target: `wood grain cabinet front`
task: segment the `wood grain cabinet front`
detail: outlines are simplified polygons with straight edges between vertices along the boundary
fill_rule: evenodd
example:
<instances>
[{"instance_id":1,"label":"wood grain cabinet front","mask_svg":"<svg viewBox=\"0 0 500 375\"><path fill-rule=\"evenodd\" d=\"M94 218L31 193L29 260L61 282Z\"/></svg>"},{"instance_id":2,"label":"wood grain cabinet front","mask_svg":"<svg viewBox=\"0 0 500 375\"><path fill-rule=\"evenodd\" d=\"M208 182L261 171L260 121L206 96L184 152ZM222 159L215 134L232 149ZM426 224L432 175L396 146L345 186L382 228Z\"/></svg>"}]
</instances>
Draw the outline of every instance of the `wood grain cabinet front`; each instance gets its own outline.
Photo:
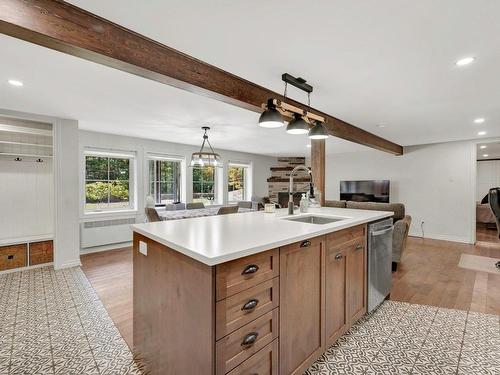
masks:
<instances>
[{"instance_id":1,"label":"wood grain cabinet front","mask_svg":"<svg viewBox=\"0 0 500 375\"><path fill-rule=\"evenodd\" d=\"M262 282L273 278L279 275L279 249L274 249L225 263L216 266L216 300L218 301L254 286Z\"/></svg>"},{"instance_id":2,"label":"wood grain cabinet front","mask_svg":"<svg viewBox=\"0 0 500 375\"><path fill-rule=\"evenodd\" d=\"M216 373L221 375L227 373L259 351L278 337L278 331L279 309L277 308L235 331L216 342Z\"/></svg>"},{"instance_id":3,"label":"wood grain cabinet front","mask_svg":"<svg viewBox=\"0 0 500 375\"><path fill-rule=\"evenodd\" d=\"M49 240L49 241L34 242L29 244L29 261L30 265L37 265L42 264L49 263L53 262L53 241Z\"/></svg>"},{"instance_id":4,"label":"wood grain cabinet front","mask_svg":"<svg viewBox=\"0 0 500 375\"><path fill-rule=\"evenodd\" d=\"M325 344L324 324L325 280L325 264L324 237L321 236L282 247L280 253L280 333L279 337L280 345L280 374L284 375L301 374L323 353Z\"/></svg>"},{"instance_id":5,"label":"wood grain cabinet front","mask_svg":"<svg viewBox=\"0 0 500 375\"><path fill-rule=\"evenodd\" d=\"M366 253L365 238L363 237L347 248L347 283L348 287L347 306L349 314L349 323L353 324L362 316L366 313L367 286L366 285L367 268L366 263Z\"/></svg>"},{"instance_id":6,"label":"wood grain cabinet front","mask_svg":"<svg viewBox=\"0 0 500 375\"><path fill-rule=\"evenodd\" d=\"M228 373L228 375L278 375L278 366L279 368L278 353L279 349L278 344L278 339L275 339L272 343L268 345L255 354L240 365Z\"/></svg>"},{"instance_id":7,"label":"wood grain cabinet front","mask_svg":"<svg viewBox=\"0 0 500 375\"><path fill-rule=\"evenodd\" d=\"M18 268L27 266L27 248L26 244L21 244L17 245L13 245L0 247L0 271Z\"/></svg>"},{"instance_id":8,"label":"wood grain cabinet front","mask_svg":"<svg viewBox=\"0 0 500 375\"><path fill-rule=\"evenodd\" d=\"M216 339L219 339L275 308L279 306L279 278L276 277L237 294L220 301L216 303Z\"/></svg>"}]
</instances>

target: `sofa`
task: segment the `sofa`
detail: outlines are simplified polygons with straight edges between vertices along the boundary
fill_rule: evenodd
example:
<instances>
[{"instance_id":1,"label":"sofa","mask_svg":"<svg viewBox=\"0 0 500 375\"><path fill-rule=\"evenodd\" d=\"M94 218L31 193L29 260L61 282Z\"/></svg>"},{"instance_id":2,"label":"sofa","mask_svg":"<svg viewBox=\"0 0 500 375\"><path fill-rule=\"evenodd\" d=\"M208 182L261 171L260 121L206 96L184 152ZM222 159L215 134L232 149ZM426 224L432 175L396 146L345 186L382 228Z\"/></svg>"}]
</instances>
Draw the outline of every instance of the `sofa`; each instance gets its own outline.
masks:
<instances>
[{"instance_id":1,"label":"sofa","mask_svg":"<svg viewBox=\"0 0 500 375\"><path fill-rule=\"evenodd\" d=\"M397 271L397 266L401 259L403 253L405 249L410 226L411 224L411 215L406 215L404 203L388 203L366 202L347 201L343 200L338 201L332 200L327 200L324 205L328 207L358 209L384 211L390 211L394 212L393 221L394 226L392 246L392 265L393 271Z\"/></svg>"}]
</instances>

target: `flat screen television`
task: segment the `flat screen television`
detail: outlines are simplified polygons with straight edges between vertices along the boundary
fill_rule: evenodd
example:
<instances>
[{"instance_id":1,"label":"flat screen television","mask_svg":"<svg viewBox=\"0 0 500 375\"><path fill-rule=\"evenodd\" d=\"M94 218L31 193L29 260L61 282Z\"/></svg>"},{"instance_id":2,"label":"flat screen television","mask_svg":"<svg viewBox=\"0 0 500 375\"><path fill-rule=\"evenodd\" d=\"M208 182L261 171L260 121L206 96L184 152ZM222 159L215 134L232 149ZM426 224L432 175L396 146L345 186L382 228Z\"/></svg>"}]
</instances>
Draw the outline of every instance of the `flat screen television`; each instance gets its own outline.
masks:
<instances>
[{"instance_id":1,"label":"flat screen television","mask_svg":"<svg viewBox=\"0 0 500 375\"><path fill-rule=\"evenodd\" d=\"M340 181L340 199L343 200L365 202L378 202L389 203L390 181L388 180L367 180L365 181Z\"/></svg>"}]
</instances>

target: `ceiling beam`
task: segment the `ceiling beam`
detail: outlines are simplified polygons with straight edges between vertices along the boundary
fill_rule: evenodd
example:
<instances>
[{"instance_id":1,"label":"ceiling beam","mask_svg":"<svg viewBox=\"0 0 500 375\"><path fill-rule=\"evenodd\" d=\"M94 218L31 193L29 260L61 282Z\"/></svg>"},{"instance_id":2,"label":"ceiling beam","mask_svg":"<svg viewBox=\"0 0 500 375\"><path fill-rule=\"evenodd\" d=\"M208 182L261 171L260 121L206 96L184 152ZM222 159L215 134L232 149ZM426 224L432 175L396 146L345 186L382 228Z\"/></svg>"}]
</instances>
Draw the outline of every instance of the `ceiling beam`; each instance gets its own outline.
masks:
<instances>
[{"instance_id":1,"label":"ceiling beam","mask_svg":"<svg viewBox=\"0 0 500 375\"><path fill-rule=\"evenodd\" d=\"M261 112L261 105L271 98L276 98L306 110L306 105L282 96L277 93L164 45L63 1L47 0L0 0L0 32L17 38L143 77L257 112ZM308 110L326 118L326 127L331 135L396 155L400 155L404 152L401 146L315 109Z\"/></svg>"}]
</instances>

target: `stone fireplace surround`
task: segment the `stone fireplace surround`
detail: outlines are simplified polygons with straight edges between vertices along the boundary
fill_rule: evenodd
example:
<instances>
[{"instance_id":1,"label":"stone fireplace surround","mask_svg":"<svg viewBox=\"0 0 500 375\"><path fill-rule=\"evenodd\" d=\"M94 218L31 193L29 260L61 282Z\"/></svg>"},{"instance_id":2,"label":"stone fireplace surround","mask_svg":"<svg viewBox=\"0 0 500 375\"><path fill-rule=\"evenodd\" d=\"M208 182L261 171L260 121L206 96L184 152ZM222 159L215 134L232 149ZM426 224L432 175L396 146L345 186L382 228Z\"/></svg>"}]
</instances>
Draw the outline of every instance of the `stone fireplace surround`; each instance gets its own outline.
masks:
<instances>
[{"instance_id":1,"label":"stone fireplace surround","mask_svg":"<svg viewBox=\"0 0 500 375\"><path fill-rule=\"evenodd\" d=\"M282 207L288 207L289 183L290 174L294 167L298 165L305 164L305 157L279 157L277 160L279 164L275 167L271 167L271 176L268 180L268 192L270 200L273 202L279 203ZM301 198L301 194L307 192L309 189L309 175L304 171L298 171L294 177L294 202L298 205Z\"/></svg>"}]
</instances>

